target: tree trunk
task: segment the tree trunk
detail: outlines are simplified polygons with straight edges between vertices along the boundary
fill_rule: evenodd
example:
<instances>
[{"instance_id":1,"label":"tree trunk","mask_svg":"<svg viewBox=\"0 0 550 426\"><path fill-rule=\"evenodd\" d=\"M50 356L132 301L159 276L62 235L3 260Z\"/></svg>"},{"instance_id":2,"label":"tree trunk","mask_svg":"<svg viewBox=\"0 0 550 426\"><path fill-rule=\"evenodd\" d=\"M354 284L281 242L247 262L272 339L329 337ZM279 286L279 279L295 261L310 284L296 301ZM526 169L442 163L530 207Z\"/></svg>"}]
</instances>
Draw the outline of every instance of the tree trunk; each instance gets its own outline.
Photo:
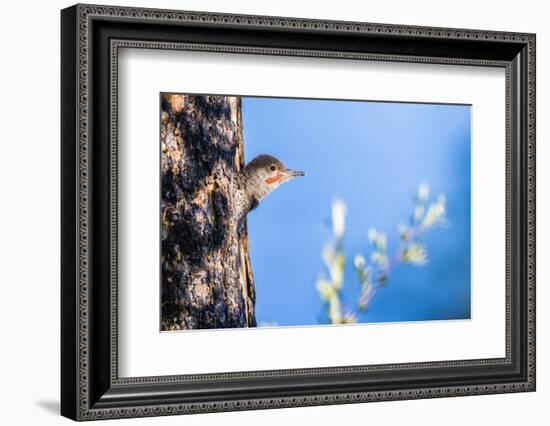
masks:
<instances>
[{"instance_id":1,"label":"tree trunk","mask_svg":"<svg viewBox=\"0 0 550 426\"><path fill-rule=\"evenodd\" d=\"M247 327L256 325L254 310L255 297L253 278L250 266L246 228L238 233L234 197L234 176L243 166L244 157L240 98L220 96L188 96L163 93L161 107L161 220L162 330Z\"/></svg>"}]
</instances>

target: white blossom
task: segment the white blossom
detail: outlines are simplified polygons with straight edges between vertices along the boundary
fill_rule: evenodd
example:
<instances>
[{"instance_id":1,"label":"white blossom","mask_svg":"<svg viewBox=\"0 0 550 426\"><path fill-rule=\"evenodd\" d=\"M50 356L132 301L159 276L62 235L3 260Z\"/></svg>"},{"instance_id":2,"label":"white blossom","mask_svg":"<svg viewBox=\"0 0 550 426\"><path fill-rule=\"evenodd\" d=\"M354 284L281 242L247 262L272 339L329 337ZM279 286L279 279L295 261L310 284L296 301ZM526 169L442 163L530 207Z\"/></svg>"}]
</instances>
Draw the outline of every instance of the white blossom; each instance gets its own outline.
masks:
<instances>
[{"instance_id":1,"label":"white blossom","mask_svg":"<svg viewBox=\"0 0 550 426\"><path fill-rule=\"evenodd\" d=\"M429 187L426 183L422 183L421 185L420 183L417 193L417 197L418 201L423 202L424 202L428 199L429 195Z\"/></svg>"},{"instance_id":2,"label":"white blossom","mask_svg":"<svg viewBox=\"0 0 550 426\"><path fill-rule=\"evenodd\" d=\"M345 222L346 204L341 200L337 199L332 202L332 214L333 234L335 239L339 240L343 237L345 229Z\"/></svg>"}]
</instances>

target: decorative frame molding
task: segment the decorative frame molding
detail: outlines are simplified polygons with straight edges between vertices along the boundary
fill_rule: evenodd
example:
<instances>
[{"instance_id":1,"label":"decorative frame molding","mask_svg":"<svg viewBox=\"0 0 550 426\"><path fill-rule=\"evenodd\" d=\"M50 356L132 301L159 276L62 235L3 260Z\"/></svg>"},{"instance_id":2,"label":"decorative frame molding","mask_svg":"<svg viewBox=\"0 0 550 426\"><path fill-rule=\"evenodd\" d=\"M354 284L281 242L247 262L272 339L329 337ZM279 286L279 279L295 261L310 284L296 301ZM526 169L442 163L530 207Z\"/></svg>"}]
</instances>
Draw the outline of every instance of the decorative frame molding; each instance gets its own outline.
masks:
<instances>
[{"instance_id":1,"label":"decorative frame molding","mask_svg":"<svg viewBox=\"0 0 550 426\"><path fill-rule=\"evenodd\" d=\"M346 22L83 5L77 5L62 11L62 291L62 414L76 420L192 413L468 395L535 390L535 35L518 33ZM310 56L327 58L503 67L506 72L506 358L457 361L212 374L202 375L119 378L117 364L117 122L118 49L123 47L209 51L248 54ZM246 45L246 35L239 45L212 43L199 29L213 27L236 33L275 31L283 36L269 47ZM454 385L444 375L453 369L467 372L490 366L503 369L499 380L483 378L466 385ZM282 47L276 43L289 43L285 35L297 38L306 33L322 34L339 49ZM413 386L403 378L407 371L427 372L433 379L434 386ZM126 23L139 23L146 31L159 32L159 41L141 39L123 28ZM212 390L234 379L251 383L235 396ZM288 382L286 390L275 387L269 395L255 394L252 390L279 378ZM372 379L367 383L357 383L370 375L375 379L380 373L395 376L395 384L377 388ZM299 391L289 382L299 378L309 377L320 382L314 390ZM403 54L398 47L388 52L389 41L405 45L420 44L418 55ZM328 383L336 376L349 378L349 384L337 392L328 390ZM175 39L166 26L189 29L191 41ZM355 39L375 41L363 51L354 50ZM180 397L168 398L164 391L175 386L182 390ZM108 254L108 261L94 256L99 244ZM452 46L450 56L428 54ZM465 51L463 46L476 47L468 56L452 55ZM349 49L335 38L348 35ZM94 141L100 138L108 140L104 147ZM99 177L98 163L108 178ZM196 390L196 395L189 394L189 386ZM98 190L107 189L106 199ZM108 234L97 234L104 227Z\"/></svg>"}]
</instances>

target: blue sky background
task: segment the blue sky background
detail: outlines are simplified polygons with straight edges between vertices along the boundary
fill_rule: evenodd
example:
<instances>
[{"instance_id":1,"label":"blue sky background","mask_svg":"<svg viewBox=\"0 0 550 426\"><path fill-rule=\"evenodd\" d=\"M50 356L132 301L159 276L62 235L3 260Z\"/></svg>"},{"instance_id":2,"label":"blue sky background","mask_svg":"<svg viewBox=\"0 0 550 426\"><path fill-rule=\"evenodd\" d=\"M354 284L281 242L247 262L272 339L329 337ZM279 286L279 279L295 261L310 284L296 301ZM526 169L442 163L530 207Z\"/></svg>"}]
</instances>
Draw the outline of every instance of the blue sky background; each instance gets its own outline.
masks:
<instances>
[{"instance_id":1,"label":"blue sky background","mask_svg":"<svg viewBox=\"0 0 550 426\"><path fill-rule=\"evenodd\" d=\"M324 306L315 287L317 276L326 273L320 255L322 246L331 239L331 204L334 198L341 198L347 206L344 246L347 257L343 294L343 302L351 307L355 306L359 289L352 262L354 255L371 253L366 231L372 226L388 234L388 253L394 252L398 241L397 225L407 222L414 207L413 195L422 182L429 184L431 197L444 191L447 201L447 226L429 231L422 240L428 250L429 262L426 266L401 265L392 270L388 285L377 292L366 313L359 317L360 322L375 322L465 319L470 317L470 106L263 98L242 98L242 106L246 162L262 153L274 155L290 168L305 171L307 175L284 184L261 202L259 207L248 215L250 252L257 294L256 313L258 322L273 322L279 325L308 325L326 322Z\"/></svg>"}]
</instances>

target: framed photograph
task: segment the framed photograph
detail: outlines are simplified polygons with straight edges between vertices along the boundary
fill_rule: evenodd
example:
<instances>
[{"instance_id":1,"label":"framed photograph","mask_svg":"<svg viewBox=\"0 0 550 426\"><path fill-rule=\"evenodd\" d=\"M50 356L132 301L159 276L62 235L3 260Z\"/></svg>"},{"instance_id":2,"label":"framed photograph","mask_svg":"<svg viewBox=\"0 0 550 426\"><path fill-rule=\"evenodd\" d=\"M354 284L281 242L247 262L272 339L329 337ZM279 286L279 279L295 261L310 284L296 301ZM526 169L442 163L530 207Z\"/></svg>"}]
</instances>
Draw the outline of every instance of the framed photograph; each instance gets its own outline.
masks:
<instances>
[{"instance_id":1,"label":"framed photograph","mask_svg":"<svg viewBox=\"0 0 550 426\"><path fill-rule=\"evenodd\" d=\"M62 87L62 279L61 288L62 344L61 413L68 418L83 420L485 394L535 390L535 38L534 34L85 5L77 5L61 11Z\"/></svg>"}]
</instances>

